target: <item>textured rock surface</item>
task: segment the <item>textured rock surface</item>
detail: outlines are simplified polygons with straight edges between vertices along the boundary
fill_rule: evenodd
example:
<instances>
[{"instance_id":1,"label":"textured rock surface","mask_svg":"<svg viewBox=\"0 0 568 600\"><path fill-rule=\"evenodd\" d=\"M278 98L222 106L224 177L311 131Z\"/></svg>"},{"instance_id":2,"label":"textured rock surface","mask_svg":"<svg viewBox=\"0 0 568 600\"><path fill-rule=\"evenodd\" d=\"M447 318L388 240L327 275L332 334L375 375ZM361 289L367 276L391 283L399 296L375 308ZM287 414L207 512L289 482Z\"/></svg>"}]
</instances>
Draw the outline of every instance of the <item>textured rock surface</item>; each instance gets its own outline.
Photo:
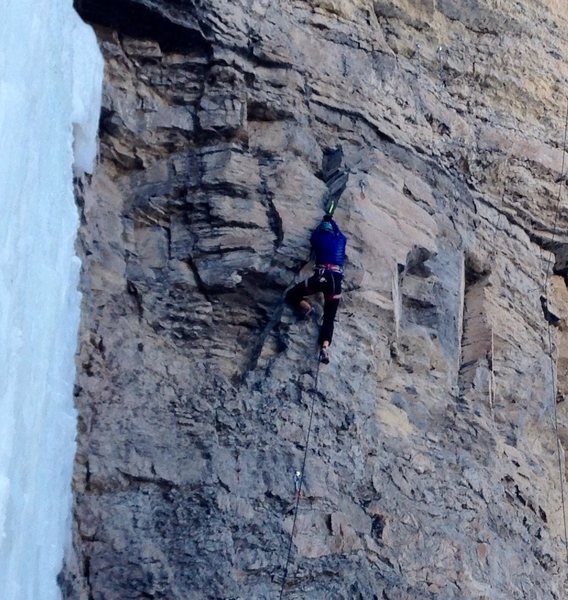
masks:
<instances>
[{"instance_id":1,"label":"textured rock surface","mask_svg":"<svg viewBox=\"0 0 568 600\"><path fill-rule=\"evenodd\" d=\"M567 385L568 362L565 212L556 212L563 155L568 8L556 1L440 0L186 1L133 0L109 3L81 0L77 9L95 25L107 61L99 169L92 180L77 182L81 205L84 306L76 395L80 418L75 486L74 546L61 579L66 599L277 599L293 520L295 470L301 466L312 398L315 404L305 482L285 592L288 599L566 598L564 532L554 414L558 413L560 442L568 444ZM315 323L298 323L282 301L284 291L309 258L309 231L317 222L327 189L321 169L325 151L341 144L349 177L336 218L349 237L349 261L331 365L321 368L315 392ZM558 359L558 386L549 359L548 321ZM545 282L545 271L555 265L556 275Z\"/></svg>"}]
</instances>

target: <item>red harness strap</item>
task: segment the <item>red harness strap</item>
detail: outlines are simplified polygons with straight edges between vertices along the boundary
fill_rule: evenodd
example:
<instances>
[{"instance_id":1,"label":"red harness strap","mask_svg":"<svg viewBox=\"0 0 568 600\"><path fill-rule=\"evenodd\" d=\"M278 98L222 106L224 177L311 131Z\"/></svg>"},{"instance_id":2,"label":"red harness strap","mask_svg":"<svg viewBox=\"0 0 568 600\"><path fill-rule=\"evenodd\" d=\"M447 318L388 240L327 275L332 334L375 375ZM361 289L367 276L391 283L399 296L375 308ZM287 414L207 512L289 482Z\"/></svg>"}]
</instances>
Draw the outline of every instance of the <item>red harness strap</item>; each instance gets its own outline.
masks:
<instances>
[{"instance_id":1,"label":"red harness strap","mask_svg":"<svg viewBox=\"0 0 568 600\"><path fill-rule=\"evenodd\" d=\"M343 270L339 265L331 264L318 264L317 266L316 264L316 269L321 269L328 270L341 273L343 272Z\"/></svg>"}]
</instances>

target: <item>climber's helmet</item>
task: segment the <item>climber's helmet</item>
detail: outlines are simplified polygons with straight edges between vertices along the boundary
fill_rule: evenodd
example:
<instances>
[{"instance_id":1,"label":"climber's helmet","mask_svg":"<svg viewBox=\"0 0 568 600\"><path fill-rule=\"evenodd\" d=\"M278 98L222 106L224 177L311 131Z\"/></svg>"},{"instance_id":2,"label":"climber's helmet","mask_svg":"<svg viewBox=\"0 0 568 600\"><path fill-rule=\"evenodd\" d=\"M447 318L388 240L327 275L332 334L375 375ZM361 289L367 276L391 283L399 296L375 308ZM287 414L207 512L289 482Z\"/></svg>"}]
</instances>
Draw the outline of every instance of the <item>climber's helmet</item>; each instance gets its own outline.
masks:
<instances>
[{"instance_id":1,"label":"climber's helmet","mask_svg":"<svg viewBox=\"0 0 568 600\"><path fill-rule=\"evenodd\" d=\"M325 214L320 224L319 228L321 231L325 231L333 233L334 229L331 223L332 217L333 216L329 214Z\"/></svg>"}]
</instances>

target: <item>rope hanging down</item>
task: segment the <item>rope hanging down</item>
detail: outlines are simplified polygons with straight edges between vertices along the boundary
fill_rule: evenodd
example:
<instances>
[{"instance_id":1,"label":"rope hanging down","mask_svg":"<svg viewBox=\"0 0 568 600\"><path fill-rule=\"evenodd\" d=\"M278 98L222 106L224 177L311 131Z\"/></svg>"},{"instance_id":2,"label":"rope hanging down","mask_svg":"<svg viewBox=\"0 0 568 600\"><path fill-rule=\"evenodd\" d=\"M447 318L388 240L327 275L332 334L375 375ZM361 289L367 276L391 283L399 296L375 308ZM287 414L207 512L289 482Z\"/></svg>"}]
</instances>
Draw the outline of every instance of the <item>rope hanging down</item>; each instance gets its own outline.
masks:
<instances>
[{"instance_id":1,"label":"rope hanging down","mask_svg":"<svg viewBox=\"0 0 568 600\"><path fill-rule=\"evenodd\" d=\"M298 487L296 493L293 522L292 527L279 597L282 600L286 583L297 519L299 503L301 497L310 438L316 397L318 389L319 368L320 364L318 355L314 387L309 417L308 428L302 464L300 472ZM561 452L562 448L560 442L556 402L557 392L555 371L554 366L551 324L547 321L548 347L549 351L551 378L553 389L552 397L554 410L554 424L556 439L560 486L563 517L564 535L564 541L566 553L566 560L568 564L568 529L564 485L564 476L562 468ZM561 169L552 236L552 248L554 244L560 209L565 170L566 148L568 133L568 101L567 99ZM550 269L546 266L543 290L545 295L550 276Z\"/></svg>"},{"instance_id":2,"label":"rope hanging down","mask_svg":"<svg viewBox=\"0 0 568 600\"><path fill-rule=\"evenodd\" d=\"M557 408L557 394L556 375L554 367L552 334L551 331L551 323L547 320L548 348L551 380L553 389L552 401L554 409L553 413L554 417L554 424L556 439L558 464L564 529L564 542L566 553L566 560L568 564L568 532L564 485L564 478L561 455L562 448L560 443ZM561 169L561 173L552 235L552 242L551 246L553 249L555 239L560 209L565 172L566 146L568 134L568 101L567 99L564 134ZM549 272L551 269L547 266L545 270L545 277L543 287L543 293L547 298L547 289L549 277Z\"/></svg>"},{"instance_id":3,"label":"rope hanging down","mask_svg":"<svg viewBox=\"0 0 568 600\"><path fill-rule=\"evenodd\" d=\"M279 599L282 600L290 562L293 542L295 531L299 505L300 497L301 497L306 463L309 446L312 424L316 395L317 397L319 370L320 364L318 351L317 364L315 378L314 389L312 394L312 398L305 446L302 464L300 472L298 487L296 491L294 514L287 555L280 592Z\"/></svg>"}]
</instances>

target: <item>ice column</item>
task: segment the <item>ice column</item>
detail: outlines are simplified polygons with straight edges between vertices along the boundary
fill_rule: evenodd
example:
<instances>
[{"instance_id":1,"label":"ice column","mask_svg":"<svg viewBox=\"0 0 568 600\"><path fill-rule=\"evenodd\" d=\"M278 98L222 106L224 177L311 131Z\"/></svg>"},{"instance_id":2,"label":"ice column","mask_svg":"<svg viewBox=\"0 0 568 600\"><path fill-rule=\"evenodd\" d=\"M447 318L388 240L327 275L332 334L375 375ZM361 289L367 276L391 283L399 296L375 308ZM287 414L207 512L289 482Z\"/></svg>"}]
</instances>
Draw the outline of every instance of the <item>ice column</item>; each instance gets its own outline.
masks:
<instances>
[{"instance_id":1,"label":"ice column","mask_svg":"<svg viewBox=\"0 0 568 600\"><path fill-rule=\"evenodd\" d=\"M79 319L78 260L73 252L78 223L72 183L74 163L76 171L92 170L96 153L96 133L101 98L102 60L93 31L78 19L70 0L2 0L0 27L0 599L5 600L51 600L61 597L55 580L61 568L64 549L70 538L71 478L75 446L75 414L73 406L74 357Z\"/></svg>"}]
</instances>

